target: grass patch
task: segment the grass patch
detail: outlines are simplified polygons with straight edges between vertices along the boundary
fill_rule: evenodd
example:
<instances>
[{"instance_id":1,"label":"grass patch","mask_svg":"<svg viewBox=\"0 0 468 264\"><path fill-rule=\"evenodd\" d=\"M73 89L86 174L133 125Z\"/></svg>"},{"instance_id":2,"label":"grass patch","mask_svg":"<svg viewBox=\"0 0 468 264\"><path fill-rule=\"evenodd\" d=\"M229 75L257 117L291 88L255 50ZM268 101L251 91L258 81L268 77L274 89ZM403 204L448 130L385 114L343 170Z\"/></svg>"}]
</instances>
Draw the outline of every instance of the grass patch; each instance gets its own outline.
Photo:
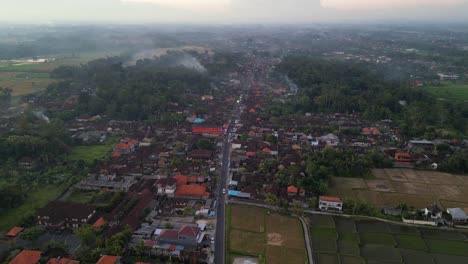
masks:
<instances>
[{"instance_id":1,"label":"grass patch","mask_svg":"<svg viewBox=\"0 0 468 264\"><path fill-rule=\"evenodd\" d=\"M424 241L421 237L417 236L407 235L399 234L401 235L396 235L394 236L398 244L398 248L410 249L426 251L428 250L426 245Z\"/></svg>"},{"instance_id":2,"label":"grass patch","mask_svg":"<svg viewBox=\"0 0 468 264\"><path fill-rule=\"evenodd\" d=\"M450 231L433 229L423 228L425 229L421 229L422 236L423 238L434 239L454 240L463 241L465 240L465 236L462 234L455 231Z\"/></svg>"},{"instance_id":3,"label":"grass patch","mask_svg":"<svg viewBox=\"0 0 468 264\"><path fill-rule=\"evenodd\" d=\"M343 264L365 264L364 259L360 258L362 257L350 256L346 256L340 255L340 263Z\"/></svg>"},{"instance_id":4,"label":"grass patch","mask_svg":"<svg viewBox=\"0 0 468 264\"><path fill-rule=\"evenodd\" d=\"M335 224L334 220L332 216L324 215L312 215L309 217L311 221L311 226L318 226L322 227L335 228Z\"/></svg>"},{"instance_id":5,"label":"grass patch","mask_svg":"<svg viewBox=\"0 0 468 264\"><path fill-rule=\"evenodd\" d=\"M360 256L360 251L359 244L346 241L338 241L338 247L340 255L347 255L356 256Z\"/></svg>"},{"instance_id":6,"label":"grass patch","mask_svg":"<svg viewBox=\"0 0 468 264\"><path fill-rule=\"evenodd\" d=\"M444 82L439 86L435 86L427 87L426 90L430 93L436 97L446 99L446 100L461 101L468 100L468 84L457 84L450 82Z\"/></svg>"},{"instance_id":7,"label":"grass patch","mask_svg":"<svg viewBox=\"0 0 468 264\"><path fill-rule=\"evenodd\" d=\"M315 252L335 253L336 253L338 249L336 240L335 239L327 238L323 238L313 237L312 240L312 250Z\"/></svg>"},{"instance_id":8,"label":"grass patch","mask_svg":"<svg viewBox=\"0 0 468 264\"><path fill-rule=\"evenodd\" d=\"M113 147L112 144L100 145L78 146L73 146L68 157L69 160L76 161L82 160L87 163L93 163L95 159L96 160L102 160L109 156L110 152L112 151Z\"/></svg>"},{"instance_id":9,"label":"grass patch","mask_svg":"<svg viewBox=\"0 0 468 264\"><path fill-rule=\"evenodd\" d=\"M340 217L334 217L334 220L336 227L337 230L340 235L340 237L342 233L357 232L355 222L354 220L350 218Z\"/></svg>"},{"instance_id":10,"label":"grass patch","mask_svg":"<svg viewBox=\"0 0 468 264\"><path fill-rule=\"evenodd\" d=\"M436 263L440 263L459 264L464 264L468 263L468 257L460 256L449 255L439 254L432 254L432 255L436 261Z\"/></svg>"},{"instance_id":11,"label":"grass patch","mask_svg":"<svg viewBox=\"0 0 468 264\"><path fill-rule=\"evenodd\" d=\"M344 232L339 234L339 240L351 242L358 243L360 243L359 233L344 233Z\"/></svg>"},{"instance_id":12,"label":"grass patch","mask_svg":"<svg viewBox=\"0 0 468 264\"><path fill-rule=\"evenodd\" d=\"M318 253L314 253L314 263L322 264L320 263L329 264L340 264L340 259L338 255L336 254L328 254ZM284 262L287 263L289 262Z\"/></svg>"},{"instance_id":13,"label":"grass patch","mask_svg":"<svg viewBox=\"0 0 468 264\"><path fill-rule=\"evenodd\" d=\"M361 255L366 258L365 259L369 261L394 262L402 262L402 258L398 249L391 247L379 245L366 245L361 248Z\"/></svg>"},{"instance_id":14,"label":"grass patch","mask_svg":"<svg viewBox=\"0 0 468 264\"><path fill-rule=\"evenodd\" d=\"M99 192L95 191L88 191L76 189L74 189L70 195L64 200L67 202L73 202L77 203L88 204L92 202L93 196L97 193Z\"/></svg>"},{"instance_id":15,"label":"grass patch","mask_svg":"<svg viewBox=\"0 0 468 264\"><path fill-rule=\"evenodd\" d=\"M332 228L328 228L318 227L312 226L311 231L310 229L311 236L316 237L332 238L337 239L338 237L338 233L337 235L336 229Z\"/></svg>"},{"instance_id":16,"label":"grass patch","mask_svg":"<svg viewBox=\"0 0 468 264\"><path fill-rule=\"evenodd\" d=\"M25 202L20 206L7 211L2 215L0 217L0 231L7 231L17 224L23 217L35 213L36 209L40 208L44 206L48 203L53 200L64 191L67 187L67 185L48 185L50 186L45 186L30 192Z\"/></svg>"},{"instance_id":17,"label":"grass patch","mask_svg":"<svg viewBox=\"0 0 468 264\"><path fill-rule=\"evenodd\" d=\"M413 250L402 249L400 252L403 258L404 262L404 263L413 264L418 264L422 263L427 264L431 264L435 263L433 258L429 253L421 251Z\"/></svg>"},{"instance_id":18,"label":"grass patch","mask_svg":"<svg viewBox=\"0 0 468 264\"><path fill-rule=\"evenodd\" d=\"M430 250L430 252L435 253L454 255L464 256L468 256L468 243L457 241L442 240L426 239L426 242Z\"/></svg>"},{"instance_id":19,"label":"grass patch","mask_svg":"<svg viewBox=\"0 0 468 264\"><path fill-rule=\"evenodd\" d=\"M365 232L376 233L386 233L390 232L388 225L386 223L378 221L360 220L362 221L356 221L356 226L359 233Z\"/></svg>"},{"instance_id":20,"label":"grass patch","mask_svg":"<svg viewBox=\"0 0 468 264\"><path fill-rule=\"evenodd\" d=\"M360 237L362 245L363 244L375 244L389 246L395 246L396 244L395 240L391 234L381 233L360 233Z\"/></svg>"},{"instance_id":21,"label":"grass patch","mask_svg":"<svg viewBox=\"0 0 468 264\"><path fill-rule=\"evenodd\" d=\"M411 235L420 236L421 234L421 232L416 228L411 226L401 225L400 225L393 224L389 225L391 232L394 233L400 234Z\"/></svg>"}]
</instances>

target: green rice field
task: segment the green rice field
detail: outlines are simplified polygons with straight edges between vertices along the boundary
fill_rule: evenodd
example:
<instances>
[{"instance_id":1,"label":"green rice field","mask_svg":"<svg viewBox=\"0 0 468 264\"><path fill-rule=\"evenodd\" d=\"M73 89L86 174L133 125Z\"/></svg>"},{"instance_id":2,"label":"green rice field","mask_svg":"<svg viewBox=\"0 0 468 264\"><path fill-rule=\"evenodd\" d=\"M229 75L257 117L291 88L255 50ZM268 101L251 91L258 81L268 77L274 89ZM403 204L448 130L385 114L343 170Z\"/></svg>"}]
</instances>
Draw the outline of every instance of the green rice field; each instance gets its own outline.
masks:
<instances>
[{"instance_id":1,"label":"green rice field","mask_svg":"<svg viewBox=\"0 0 468 264\"><path fill-rule=\"evenodd\" d=\"M461 84L448 82L444 82L439 86L431 86L426 88L428 92L439 98L456 101L467 101L468 99L468 84Z\"/></svg>"},{"instance_id":2,"label":"green rice field","mask_svg":"<svg viewBox=\"0 0 468 264\"><path fill-rule=\"evenodd\" d=\"M380 263L408 263L415 264L422 263L426 264L430 263L435 264L441 263L460 264L468 263L468 231L456 230L445 230L441 229L393 224L372 220L364 220L337 216L309 215L310 235L314 258L314 263L336 264Z\"/></svg>"}]
</instances>

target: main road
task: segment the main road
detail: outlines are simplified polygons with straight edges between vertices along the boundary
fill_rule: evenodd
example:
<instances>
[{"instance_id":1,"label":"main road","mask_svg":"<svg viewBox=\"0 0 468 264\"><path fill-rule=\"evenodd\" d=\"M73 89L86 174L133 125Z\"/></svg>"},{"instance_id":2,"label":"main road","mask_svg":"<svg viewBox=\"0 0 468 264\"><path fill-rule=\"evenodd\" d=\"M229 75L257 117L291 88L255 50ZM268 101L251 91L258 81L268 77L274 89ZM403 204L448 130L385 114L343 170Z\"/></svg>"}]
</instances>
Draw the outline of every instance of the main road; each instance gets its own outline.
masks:
<instances>
[{"instance_id":1,"label":"main road","mask_svg":"<svg viewBox=\"0 0 468 264\"><path fill-rule=\"evenodd\" d=\"M230 139L232 128L231 122L225 132L223 151L222 158L222 162L221 175L218 184L216 223L215 246L215 253L214 264L225 264L225 229L226 197L227 193L223 193L223 190L227 190L227 183L229 171L230 161Z\"/></svg>"}]
</instances>

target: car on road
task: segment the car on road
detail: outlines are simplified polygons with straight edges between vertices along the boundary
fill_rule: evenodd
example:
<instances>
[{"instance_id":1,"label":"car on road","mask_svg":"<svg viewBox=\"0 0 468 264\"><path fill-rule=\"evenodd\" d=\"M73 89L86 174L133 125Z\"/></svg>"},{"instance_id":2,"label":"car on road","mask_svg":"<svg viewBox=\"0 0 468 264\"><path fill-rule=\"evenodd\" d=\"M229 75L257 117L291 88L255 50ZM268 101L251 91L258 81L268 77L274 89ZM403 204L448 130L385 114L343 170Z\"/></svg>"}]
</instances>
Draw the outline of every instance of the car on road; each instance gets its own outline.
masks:
<instances>
[{"instance_id":1,"label":"car on road","mask_svg":"<svg viewBox=\"0 0 468 264\"><path fill-rule=\"evenodd\" d=\"M224 194L226 193L226 189L223 188L222 191L223 195Z\"/></svg>"},{"instance_id":2,"label":"car on road","mask_svg":"<svg viewBox=\"0 0 468 264\"><path fill-rule=\"evenodd\" d=\"M214 237L211 237L211 244L214 244Z\"/></svg>"}]
</instances>

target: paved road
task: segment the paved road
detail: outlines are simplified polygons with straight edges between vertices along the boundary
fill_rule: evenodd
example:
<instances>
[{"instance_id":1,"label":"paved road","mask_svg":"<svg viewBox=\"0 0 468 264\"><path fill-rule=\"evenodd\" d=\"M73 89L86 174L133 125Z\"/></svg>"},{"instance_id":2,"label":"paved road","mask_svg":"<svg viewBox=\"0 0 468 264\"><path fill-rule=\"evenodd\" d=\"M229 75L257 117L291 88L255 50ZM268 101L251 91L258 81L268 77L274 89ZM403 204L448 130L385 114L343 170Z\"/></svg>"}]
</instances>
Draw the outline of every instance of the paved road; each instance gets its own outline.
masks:
<instances>
[{"instance_id":1,"label":"paved road","mask_svg":"<svg viewBox=\"0 0 468 264\"><path fill-rule=\"evenodd\" d=\"M218 185L216 224L215 247L215 255L214 264L225 264L225 221L226 199L226 194L221 193L223 189L227 189L227 181L229 172L230 160L230 143L229 141L230 133L232 129L232 125L229 125L226 134L224 141L221 175Z\"/></svg>"}]
</instances>

